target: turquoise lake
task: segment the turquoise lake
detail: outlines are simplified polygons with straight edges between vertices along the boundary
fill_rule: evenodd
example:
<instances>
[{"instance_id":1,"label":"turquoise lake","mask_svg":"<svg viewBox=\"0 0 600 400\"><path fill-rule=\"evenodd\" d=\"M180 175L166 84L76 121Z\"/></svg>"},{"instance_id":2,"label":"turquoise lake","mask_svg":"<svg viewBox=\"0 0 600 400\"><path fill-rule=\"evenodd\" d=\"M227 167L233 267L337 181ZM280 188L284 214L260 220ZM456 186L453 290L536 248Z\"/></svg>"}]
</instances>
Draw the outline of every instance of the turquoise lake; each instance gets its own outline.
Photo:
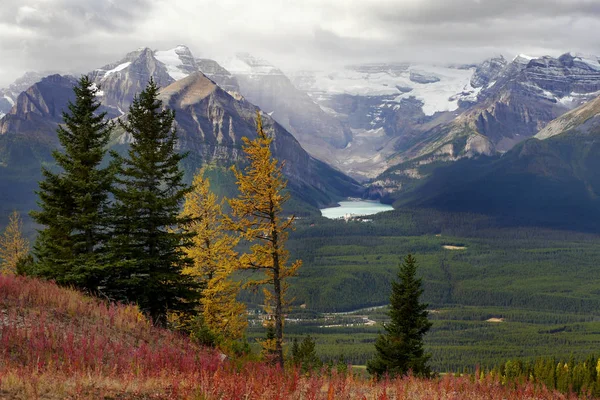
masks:
<instances>
[{"instance_id":1,"label":"turquoise lake","mask_svg":"<svg viewBox=\"0 0 600 400\"><path fill-rule=\"evenodd\" d=\"M384 204L377 201L362 200L358 201L348 201L343 201L339 202L340 206L336 207L325 208L320 210L322 215L323 216L330 219L335 219L343 217L347 214L354 216L364 216L376 214L381 212L393 210L393 206Z\"/></svg>"}]
</instances>

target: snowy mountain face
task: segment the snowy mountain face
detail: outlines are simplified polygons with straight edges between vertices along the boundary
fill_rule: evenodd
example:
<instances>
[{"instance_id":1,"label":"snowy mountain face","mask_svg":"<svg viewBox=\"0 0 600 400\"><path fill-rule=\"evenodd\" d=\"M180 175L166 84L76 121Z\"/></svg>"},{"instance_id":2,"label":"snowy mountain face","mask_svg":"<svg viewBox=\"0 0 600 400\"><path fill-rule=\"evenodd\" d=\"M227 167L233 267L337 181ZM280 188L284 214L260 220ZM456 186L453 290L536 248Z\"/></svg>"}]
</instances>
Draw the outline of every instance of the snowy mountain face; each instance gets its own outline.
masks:
<instances>
[{"instance_id":1,"label":"snowy mountain face","mask_svg":"<svg viewBox=\"0 0 600 400\"><path fill-rule=\"evenodd\" d=\"M423 113L427 116L432 116L437 112L452 111L456 110L461 96L474 93L475 89L469 82L475 70L421 65L401 64L371 64L367 65L349 66L342 70L330 72L321 71L317 72L304 71L293 76L292 80L301 89L306 91L320 104L335 111L338 107L336 100L345 96L380 97L392 107L401 103L402 100L414 99L422 103ZM378 124L377 116L373 115L373 126Z\"/></svg>"},{"instance_id":2,"label":"snowy mountain face","mask_svg":"<svg viewBox=\"0 0 600 400\"><path fill-rule=\"evenodd\" d=\"M493 86L492 83L496 81L500 73L505 69L508 63L501 55L500 57L493 58L486 60L476 68L475 72L471 78L470 83L473 88L479 88Z\"/></svg>"},{"instance_id":3,"label":"snowy mountain face","mask_svg":"<svg viewBox=\"0 0 600 400\"><path fill-rule=\"evenodd\" d=\"M237 84L229 72L223 68L215 61L207 59L196 59L187 46L180 45L172 49L154 51L148 48L142 48L128 54L123 59L92 71L91 75L95 83L102 89L100 93L103 104L115 108L121 114L125 113L131 103L135 94L141 91L152 77L160 87L165 87L194 73L206 71L207 76L228 91L236 92Z\"/></svg>"},{"instance_id":4,"label":"snowy mountain face","mask_svg":"<svg viewBox=\"0 0 600 400\"><path fill-rule=\"evenodd\" d=\"M224 68L232 73L239 86L239 92L252 103L257 105L294 135L310 154L329 163L338 169L345 170L337 157L337 151L344 148L348 145L351 132L340 120L324 111L320 106L315 103L307 93L295 87L288 77L279 69L272 65L267 61L242 52L222 62Z\"/></svg>"},{"instance_id":5,"label":"snowy mountain face","mask_svg":"<svg viewBox=\"0 0 600 400\"><path fill-rule=\"evenodd\" d=\"M475 101L481 88L472 87L470 80L475 71L475 67L452 67L399 63L391 64L384 63L349 66L336 71L302 71L292 74L292 80L297 87L307 92L310 96L323 110L349 127L352 133L347 147L337 152L345 171L358 178L373 178L389 167L387 159L400 149L410 147L410 143L423 132L438 124L445 122L466 102Z\"/></svg>"},{"instance_id":6,"label":"snowy mountain face","mask_svg":"<svg viewBox=\"0 0 600 400\"><path fill-rule=\"evenodd\" d=\"M168 74L176 81L184 78L193 73L198 71L199 69L194 57L189 49L185 46L180 45L173 49L162 51L156 51L154 54L155 58L166 66Z\"/></svg>"},{"instance_id":7,"label":"snowy mountain face","mask_svg":"<svg viewBox=\"0 0 600 400\"><path fill-rule=\"evenodd\" d=\"M473 101L461 103L460 113L453 119L424 132L408 147L389 157L387 161L390 168L377 179L373 191L379 194L385 194L399 190L404 185L410 184L408 176L423 178L427 176L423 171L427 164L454 161L462 158L508 151L518 143L531 137L541 130L551 121L568 111L598 96L600 88L599 64L597 57L586 57L567 53L559 58L545 57L536 58L518 54L509 64L502 59L493 59L480 65L476 70L471 80L471 86L476 86L477 94Z\"/></svg>"},{"instance_id":8,"label":"snowy mountain face","mask_svg":"<svg viewBox=\"0 0 600 400\"><path fill-rule=\"evenodd\" d=\"M100 87L101 91L99 94L104 105L114 108L119 114L123 115L127 110L135 95L143 90L151 77L161 87L167 86L176 80L170 75L169 70L172 74L177 66L171 65L168 66L156 58L154 52L148 48L142 48L130 53L129 53L122 59L116 62L95 70L90 73L92 80Z\"/></svg>"}]
</instances>

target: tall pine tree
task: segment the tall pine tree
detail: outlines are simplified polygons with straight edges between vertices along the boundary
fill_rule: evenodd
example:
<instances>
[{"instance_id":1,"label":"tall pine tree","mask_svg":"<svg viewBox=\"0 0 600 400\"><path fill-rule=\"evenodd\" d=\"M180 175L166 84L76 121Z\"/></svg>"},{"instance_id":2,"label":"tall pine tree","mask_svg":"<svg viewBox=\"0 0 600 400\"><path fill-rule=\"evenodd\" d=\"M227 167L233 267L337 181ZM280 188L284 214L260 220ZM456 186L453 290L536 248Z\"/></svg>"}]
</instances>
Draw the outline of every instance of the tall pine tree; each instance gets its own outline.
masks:
<instances>
[{"instance_id":1,"label":"tall pine tree","mask_svg":"<svg viewBox=\"0 0 600 400\"><path fill-rule=\"evenodd\" d=\"M270 146L273 139L264 132L260 113L257 111L257 138L251 140L244 138L244 148L250 164L242 171L232 168L237 180L239 196L229 201L234 219L233 228L241 233L242 237L252 243L249 253L242 255L241 260L242 268L263 272L263 278L249 282L255 285L264 285L265 302L273 315L275 336L274 341L274 362L283 368L284 364L283 349L283 335L284 309L286 305L285 295L288 285L287 278L294 276L301 263L299 259L288 266L289 252L285 247L289 229L293 229L294 217L286 218L282 216L283 206L290 196L285 190L286 184L282 171L282 167L272 155Z\"/></svg>"},{"instance_id":2,"label":"tall pine tree","mask_svg":"<svg viewBox=\"0 0 600 400\"><path fill-rule=\"evenodd\" d=\"M414 375L426 377L432 375L427 363L431 355L424 353L423 342L423 337L428 331L432 325L428 319L427 304L420 303L420 296L422 295L421 280L416 278L417 263L415 258L410 254L405 257L398 274L398 281L392 282L392 293L390 299L391 303L389 314L391 321L383 326L387 334L380 334L375 345L377 351L374 359L367 363L367 369L369 373L378 377L387 373L392 376L406 374L410 370Z\"/></svg>"},{"instance_id":3,"label":"tall pine tree","mask_svg":"<svg viewBox=\"0 0 600 400\"><path fill-rule=\"evenodd\" d=\"M132 140L126 157L115 156L120 163L114 191L115 201L112 214L114 232L110 242L111 269L104 290L107 295L115 299L136 302L144 312L148 313L156 325L166 326L168 311L185 312L192 310L194 306L193 300L198 296L192 277L182 274L182 270L191 265L191 261L186 255L184 249L190 242L191 234L173 228L188 224L190 219L179 217L180 207L187 193L191 192L191 187L183 182L184 174L178 163L186 156L176 152L177 135L173 127L174 111L162 108L162 102L158 98L159 89L152 79L146 88L134 100L130 107L128 121L119 123Z\"/></svg>"},{"instance_id":4,"label":"tall pine tree","mask_svg":"<svg viewBox=\"0 0 600 400\"><path fill-rule=\"evenodd\" d=\"M45 227L39 233L34 249L37 260L35 271L37 275L55 280L59 283L93 291L97 290L103 275L105 242L107 238L106 215L109 194L114 178L115 165L111 164L101 169L113 125L105 119L106 113L97 113L100 105L97 99L98 87L86 76L82 76L74 88L75 102L68 105L68 113L63 113L64 124L59 127L57 133L64 152L54 151L53 156L62 171L55 173L46 168L42 170L44 178L39 184L38 193L40 210L30 213L35 221Z\"/></svg>"}]
</instances>

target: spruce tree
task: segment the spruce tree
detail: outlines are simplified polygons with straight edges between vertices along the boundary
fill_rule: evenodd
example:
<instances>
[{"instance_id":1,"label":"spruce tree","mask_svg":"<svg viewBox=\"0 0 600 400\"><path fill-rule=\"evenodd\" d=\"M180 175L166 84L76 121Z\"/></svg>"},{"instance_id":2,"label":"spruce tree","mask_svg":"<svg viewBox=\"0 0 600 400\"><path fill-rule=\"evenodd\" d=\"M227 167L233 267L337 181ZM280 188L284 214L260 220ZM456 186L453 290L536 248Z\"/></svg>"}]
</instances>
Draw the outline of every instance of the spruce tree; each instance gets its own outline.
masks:
<instances>
[{"instance_id":1,"label":"spruce tree","mask_svg":"<svg viewBox=\"0 0 600 400\"><path fill-rule=\"evenodd\" d=\"M398 281L392 282L392 293L390 299L391 304L389 314L391 321L384 325L385 334L380 334L375 345L377 351L374 359L367 363L367 369L369 373L377 377L387 374L393 376L407 374L410 369L414 375L426 377L432 375L427 363L431 355L425 353L423 346L423 337L428 331L432 325L428 320L427 304L420 303L420 296L422 295L421 280L416 278L417 263L414 257L409 254L405 258L399 270Z\"/></svg>"},{"instance_id":2,"label":"spruce tree","mask_svg":"<svg viewBox=\"0 0 600 400\"><path fill-rule=\"evenodd\" d=\"M318 369L322 366L322 362L318 357L316 353L316 344L312 337L308 334L299 344L296 338L293 339L291 352L293 365L301 368L302 372L306 372Z\"/></svg>"},{"instance_id":3,"label":"spruce tree","mask_svg":"<svg viewBox=\"0 0 600 400\"><path fill-rule=\"evenodd\" d=\"M132 139L126 157L115 156L120 164L114 191L115 203L112 212L113 233L110 243L111 268L104 291L110 298L137 303L144 312L148 313L156 325L166 326L168 311L185 313L194 308L193 300L198 296L192 276L182 274L182 270L192 264L183 249L190 244L191 235L176 228L190 223L189 218L179 216L180 208L186 195L191 191L191 187L183 182L184 173L178 165L185 155L176 152L177 135L172 126L174 121L174 111L162 108L162 101L158 100L159 89L152 79L146 88L135 98L129 110L128 120L119 124Z\"/></svg>"},{"instance_id":4,"label":"spruce tree","mask_svg":"<svg viewBox=\"0 0 600 400\"><path fill-rule=\"evenodd\" d=\"M53 172L46 168L42 170L44 179L39 184L38 193L40 210L30 213L35 221L45 227L39 233L34 249L37 260L34 274L47 278L56 280L59 284L69 285L92 291L96 290L102 278L104 262L104 250L107 237L106 222L106 213L109 195L114 177L115 165L111 163L107 167L101 168L113 127L106 119L106 113L97 113L100 105L97 99L99 88L86 76L82 76L74 88L75 101L68 104L68 111L63 113L64 124L58 127L57 132L63 151L56 150L53 154L60 171Z\"/></svg>"}]
</instances>

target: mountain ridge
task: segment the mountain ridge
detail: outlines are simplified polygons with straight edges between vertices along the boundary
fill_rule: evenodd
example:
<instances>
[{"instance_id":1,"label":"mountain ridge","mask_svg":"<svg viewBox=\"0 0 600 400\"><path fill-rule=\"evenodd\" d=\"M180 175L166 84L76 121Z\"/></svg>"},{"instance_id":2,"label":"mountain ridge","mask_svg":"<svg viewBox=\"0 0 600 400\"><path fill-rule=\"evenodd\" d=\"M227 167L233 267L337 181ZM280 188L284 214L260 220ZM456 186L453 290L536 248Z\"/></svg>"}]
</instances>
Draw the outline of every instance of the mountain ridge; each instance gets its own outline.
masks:
<instances>
[{"instance_id":1,"label":"mountain ridge","mask_svg":"<svg viewBox=\"0 0 600 400\"><path fill-rule=\"evenodd\" d=\"M180 140L181 150L193 152L185 164L189 178L200 166L217 161L225 166L244 162L241 136L254 137L256 113L259 109L235 92L226 91L199 71L194 71L177 81L170 76L166 66L154 56L155 52L146 47L125 55L123 59L95 70L90 74L99 87L98 98L102 103L101 111L107 111L110 118L125 117L124 107L132 101L137 89L145 85L144 79L153 79L164 84L161 94L166 106L175 108L177 113L176 125ZM72 87L76 82L75 78L55 75L43 79L19 95L19 99L9 113L0 120L0 165L4 171L22 168L26 165L35 164L53 164L50 154L52 149L58 147L56 128L62 121L62 114L69 100L73 99ZM316 212L315 208L332 205L348 196L361 196L363 188L353 180L307 154L293 136L263 112L265 127L274 136L273 151L275 157L285 162L284 172L289 181L289 187L295 199L301 201L295 205L303 212ZM112 142L117 147L127 146L128 140L118 129ZM26 178L28 190L33 190L40 174L34 174ZM196 62L191 53L187 59ZM31 205L33 200L29 199L26 204ZM3 180L10 180L7 173ZM33 152L42 156L33 157ZM15 155L29 155L24 158Z\"/></svg>"}]
</instances>

